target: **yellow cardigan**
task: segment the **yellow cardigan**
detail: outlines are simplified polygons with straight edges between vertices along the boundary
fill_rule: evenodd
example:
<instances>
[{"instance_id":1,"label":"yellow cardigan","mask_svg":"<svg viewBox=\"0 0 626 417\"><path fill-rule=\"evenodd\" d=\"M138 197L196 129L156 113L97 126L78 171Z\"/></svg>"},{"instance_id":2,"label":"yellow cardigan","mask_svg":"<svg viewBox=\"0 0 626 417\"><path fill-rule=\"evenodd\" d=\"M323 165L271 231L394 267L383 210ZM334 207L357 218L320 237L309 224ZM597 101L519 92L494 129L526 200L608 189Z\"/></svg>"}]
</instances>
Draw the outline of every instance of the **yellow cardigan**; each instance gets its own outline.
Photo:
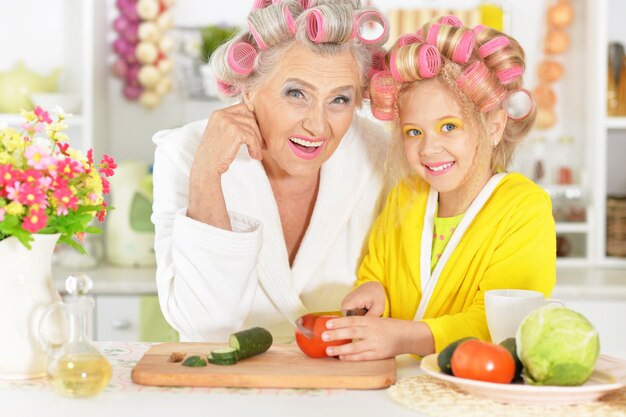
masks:
<instances>
[{"instance_id":1,"label":"yellow cardigan","mask_svg":"<svg viewBox=\"0 0 626 417\"><path fill-rule=\"evenodd\" d=\"M556 282L556 236L550 198L544 190L520 174L510 173L501 180L490 197L464 233L456 249L444 266L422 320L433 332L436 352L461 337L474 336L484 340L490 340L485 318L483 293L488 289L509 288L538 290L548 298ZM378 281L385 287L387 296L386 317L413 320L422 296L420 277L421 238L429 192L429 184L417 179L411 184L402 183L392 189L387 198L386 206L376 221L369 238L369 254L364 258L358 273L357 286L369 281Z\"/></svg>"}]
</instances>

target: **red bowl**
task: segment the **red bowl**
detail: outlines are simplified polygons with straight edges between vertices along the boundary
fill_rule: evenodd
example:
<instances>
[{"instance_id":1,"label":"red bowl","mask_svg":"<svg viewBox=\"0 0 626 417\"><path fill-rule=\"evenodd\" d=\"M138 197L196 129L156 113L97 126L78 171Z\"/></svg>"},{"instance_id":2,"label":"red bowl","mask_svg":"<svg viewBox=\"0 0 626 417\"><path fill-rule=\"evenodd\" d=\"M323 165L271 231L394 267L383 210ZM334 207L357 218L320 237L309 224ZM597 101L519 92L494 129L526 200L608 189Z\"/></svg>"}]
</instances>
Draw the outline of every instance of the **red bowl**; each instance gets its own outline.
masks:
<instances>
[{"instance_id":1,"label":"red bowl","mask_svg":"<svg viewBox=\"0 0 626 417\"><path fill-rule=\"evenodd\" d=\"M323 341L321 338L322 333L326 330L326 321L342 316L339 314L317 313L310 313L301 317L302 326L313 331L312 339L307 337L296 328L295 333L296 342L301 351L313 358L320 358L329 357L326 353L326 348L330 346L335 346L350 343L351 339L346 339L331 341Z\"/></svg>"}]
</instances>

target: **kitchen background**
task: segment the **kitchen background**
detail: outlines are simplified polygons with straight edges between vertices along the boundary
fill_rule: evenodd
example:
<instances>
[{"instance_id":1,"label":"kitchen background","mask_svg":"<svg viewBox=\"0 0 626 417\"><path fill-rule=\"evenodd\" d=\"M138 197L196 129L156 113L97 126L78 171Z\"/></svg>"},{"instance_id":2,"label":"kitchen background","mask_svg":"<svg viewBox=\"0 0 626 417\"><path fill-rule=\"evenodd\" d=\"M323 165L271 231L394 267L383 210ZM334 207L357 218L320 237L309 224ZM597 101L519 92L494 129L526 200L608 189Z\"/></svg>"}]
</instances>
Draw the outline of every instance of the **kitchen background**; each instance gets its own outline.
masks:
<instances>
[{"instance_id":1,"label":"kitchen background","mask_svg":"<svg viewBox=\"0 0 626 417\"><path fill-rule=\"evenodd\" d=\"M68 133L74 146L114 156L121 166L112 183L112 205L116 207L106 222L106 235L88 240L89 258L64 250L58 251L54 273L60 283L72 271L85 271L94 278L97 304L93 333L98 340L162 340L176 338L175 332L163 325L155 295L152 227L149 222L151 191L150 167L154 149L151 138L156 131L176 127L205 117L222 105L204 85L210 74L201 62L202 48L220 34L215 28L241 25L252 0L213 1L209 0L162 1L161 11L146 6L142 13L159 28L156 33L146 28L141 38L154 38L159 48L142 48L140 60L155 61L150 56L160 51L158 71L138 73L126 63L134 54L128 43L136 43L137 30L121 17L138 0L1 0L0 13L4 22L0 27L0 124L19 124L18 98L48 107L58 103L73 114ZM464 22L500 24L523 44L527 54L526 86L536 91L539 107L538 126L521 146L514 167L543 185L553 198L558 237L558 282L555 294L590 317L603 336L603 349L626 349L626 336L621 336L614 318L626 315L626 198L626 167L622 160L626 154L626 67L624 57L626 2L619 0L373 0L368 2L389 14L392 37L416 29L432 11L462 14ZM560 29L568 14L558 3L572 4L574 12L572 23ZM135 80L139 78L144 85L152 84L162 97L143 93Z\"/></svg>"}]
</instances>

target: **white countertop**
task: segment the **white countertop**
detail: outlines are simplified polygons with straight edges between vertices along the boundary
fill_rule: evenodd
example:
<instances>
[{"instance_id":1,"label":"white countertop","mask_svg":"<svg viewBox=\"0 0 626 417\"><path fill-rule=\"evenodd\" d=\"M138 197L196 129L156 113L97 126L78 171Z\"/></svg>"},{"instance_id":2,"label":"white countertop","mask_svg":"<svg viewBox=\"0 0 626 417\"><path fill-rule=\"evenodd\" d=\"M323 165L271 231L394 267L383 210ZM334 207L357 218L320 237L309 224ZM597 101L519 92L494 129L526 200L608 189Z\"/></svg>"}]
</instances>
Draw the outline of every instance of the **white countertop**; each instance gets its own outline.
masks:
<instances>
[{"instance_id":1,"label":"white countertop","mask_svg":"<svg viewBox=\"0 0 626 417\"><path fill-rule=\"evenodd\" d=\"M187 417L228 416L281 417L285 416L314 417L320 416L397 417L428 417L393 401L386 389L374 390L283 389L160 387L149 387L134 384L130 378L131 370L151 344L128 342L101 342L95 344L113 366L113 376L107 388L95 398L75 399L59 396L49 385L45 378L14 382L0 381L0 415L15 417L88 417L135 416L164 417L183 416ZM397 380L422 373L417 360L407 355L397 358ZM626 351L612 353L616 357L626 359ZM459 415L464 414L460 408Z\"/></svg>"},{"instance_id":2,"label":"white countertop","mask_svg":"<svg viewBox=\"0 0 626 417\"><path fill-rule=\"evenodd\" d=\"M562 267L557 269L557 284L553 294L554 298L575 299L611 299L626 300L626 269L620 269L573 267ZM83 270L94 279L93 294L114 294L123 295L156 294L155 268L151 267L143 268L119 267L105 264L92 269ZM73 271L60 267L53 267L53 274L58 291L63 291L65 278Z\"/></svg>"}]
</instances>

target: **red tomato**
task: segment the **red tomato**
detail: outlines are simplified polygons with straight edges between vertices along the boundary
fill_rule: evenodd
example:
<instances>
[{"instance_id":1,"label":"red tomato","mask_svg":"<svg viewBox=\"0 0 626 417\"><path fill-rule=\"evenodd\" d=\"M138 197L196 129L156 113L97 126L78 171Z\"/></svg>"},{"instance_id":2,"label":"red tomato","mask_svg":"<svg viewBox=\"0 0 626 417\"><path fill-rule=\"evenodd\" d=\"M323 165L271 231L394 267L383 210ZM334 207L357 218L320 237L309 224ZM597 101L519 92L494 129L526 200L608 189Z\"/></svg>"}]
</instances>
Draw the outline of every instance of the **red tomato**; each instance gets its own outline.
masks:
<instances>
[{"instance_id":1,"label":"red tomato","mask_svg":"<svg viewBox=\"0 0 626 417\"><path fill-rule=\"evenodd\" d=\"M321 338L321 334L328 329L326 329L326 322L339 316L320 316L313 313L302 316L302 323L305 327L313 330L313 338L308 338L301 333L297 328L295 331L295 336L298 347L307 355L314 358L323 358L328 356L325 351L326 347L339 345L351 342L351 340L347 339L332 341L323 341Z\"/></svg>"},{"instance_id":2,"label":"red tomato","mask_svg":"<svg viewBox=\"0 0 626 417\"><path fill-rule=\"evenodd\" d=\"M510 352L503 347L496 344L478 340L468 340L459 345L452 355L451 362L452 371L454 376L464 378L483 381L499 383L509 383L513 380L515 373L515 362Z\"/></svg>"}]
</instances>

